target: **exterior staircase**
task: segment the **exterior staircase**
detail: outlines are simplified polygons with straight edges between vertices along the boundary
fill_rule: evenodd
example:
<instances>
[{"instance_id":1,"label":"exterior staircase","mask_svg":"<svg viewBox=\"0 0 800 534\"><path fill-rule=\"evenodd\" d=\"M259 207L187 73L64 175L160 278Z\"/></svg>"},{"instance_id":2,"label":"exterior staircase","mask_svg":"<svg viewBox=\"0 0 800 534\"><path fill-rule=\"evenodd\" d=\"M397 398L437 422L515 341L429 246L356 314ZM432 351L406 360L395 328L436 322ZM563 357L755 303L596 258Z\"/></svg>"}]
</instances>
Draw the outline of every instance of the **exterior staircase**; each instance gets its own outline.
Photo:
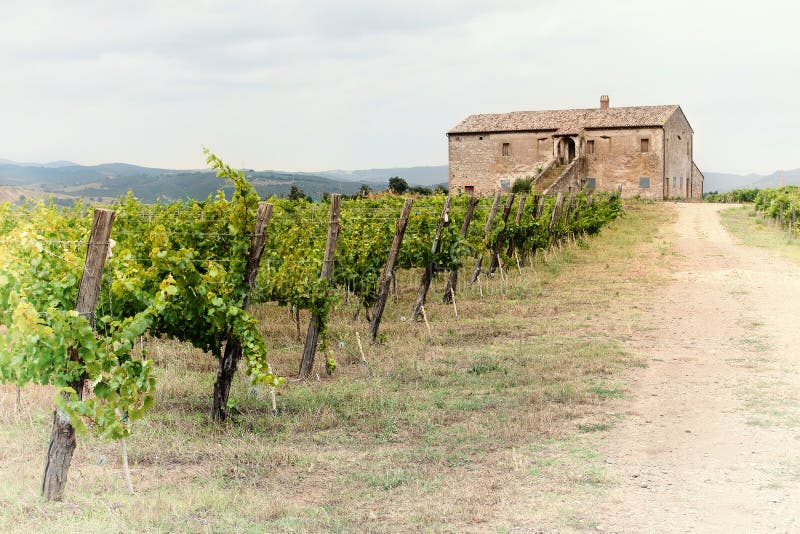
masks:
<instances>
[{"instance_id":1,"label":"exterior staircase","mask_svg":"<svg viewBox=\"0 0 800 534\"><path fill-rule=\"evenodd\" d=\"M554 164L540 177L535 181L535 193L541 193L548 189L552 184L556 182L568 166L568 164Z\"/></svg>"}]
</instances>

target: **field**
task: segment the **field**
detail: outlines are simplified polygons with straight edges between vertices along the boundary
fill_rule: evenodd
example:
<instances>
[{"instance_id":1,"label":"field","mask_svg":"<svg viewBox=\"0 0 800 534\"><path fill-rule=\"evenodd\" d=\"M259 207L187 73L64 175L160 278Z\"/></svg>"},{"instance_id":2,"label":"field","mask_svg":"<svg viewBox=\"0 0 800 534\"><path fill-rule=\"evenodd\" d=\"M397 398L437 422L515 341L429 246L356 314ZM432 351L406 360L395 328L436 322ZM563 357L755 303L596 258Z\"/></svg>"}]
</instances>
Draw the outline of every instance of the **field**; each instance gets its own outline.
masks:
<instances>
[{"instance_id":1,"label":"field","mask_svg":"<svg viewBox=\"0 0 800 534\"><path fill-rule=\"evenodd\" d=\"M363 319L351 320L356 305L341 301L331 315L330 329L337 368L329 378L319 357L310 382L289 381L277 390L278 417L271 416L268 389L250 386L242 374L236 377L232 394L238 416L219 427L208 422L209 395L217 363L213 357L177 342L150 339L144 344L157 366L156 406L137 423L127 443L136 496L127 496L120 470L119 445L81 435L64 503L42 503L38 492L54 390L30 385L21 391L19 407L14 386L3 387L0 427L0 472L5 483L0 492L0 530L44 531L77 527L86 531L370 531L502 529L506 503L514 502L533 483L555 496L604 485L604 467L597 462L597 436L614 426L619 418L612 405L627 392L627 370L644 364L623 347L639 321L635 303L664 274L670 246L658 230L670 217L669 209L657 204L634 203L626 206L626 217L611 224L600 235L536 257L533 265L464 288L454 306L438 303L445 280L435 280L427 308L431 329L408 320L420 273L414 269L400 272L398 302L389 302L379 345L364 344L368 369L362 365L354 333L367 331ZM265 303L254 310L267 340L270 360L277 375L295 375L302 346L289 310Z\"/></svg>"}]
</instances>

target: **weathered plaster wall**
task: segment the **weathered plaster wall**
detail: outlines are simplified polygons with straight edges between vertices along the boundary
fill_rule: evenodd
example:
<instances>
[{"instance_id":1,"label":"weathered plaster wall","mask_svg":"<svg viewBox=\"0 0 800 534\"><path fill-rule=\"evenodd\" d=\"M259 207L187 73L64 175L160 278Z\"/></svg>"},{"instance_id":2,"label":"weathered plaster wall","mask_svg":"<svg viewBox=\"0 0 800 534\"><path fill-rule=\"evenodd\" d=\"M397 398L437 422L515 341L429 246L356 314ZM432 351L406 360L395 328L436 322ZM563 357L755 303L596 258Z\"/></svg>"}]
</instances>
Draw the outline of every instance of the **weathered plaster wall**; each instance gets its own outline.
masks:
<instances>
[{"instance_id":1,"label":"weathered plaster wall","mask_svg":"<svg viewBox=\"0 0 800 534\"><path fill-rule=\"evenodd\" d=\"M625 198L638 195L644 198L662 199L663 131L659 128L632 128L628 129L617 129L589 130L585 131L584 147L589 140L594 140L594 154L586 154L584 178L595 178L596 190L614 192L621 183L623 189L622 193ZM649 148L647 152L641 152L641 139L648 139ZM640 178L649 178L649 188L640 187Z\"/></svg>"},{"instance_id":2,"label":"weathered plaster wall","mask_svg":"<svg viewBox=\"0 0 800 534\"><path fill-rule=\"evenodd\" d=\"M455 194L469 185L473 186L476 194L489 194L501 188L502 183L507 180L510 186L517 179L535 175L537 168L545 166L553 157L553 140L550 132L535 132L531 133L463 134L449 136L449 178L450 190ZM509 143L509 152L507 156L503 156L503 143Z\"/></svg>"},{"instance_id":3,"label":"weathered plaster wall","mask_svg":"<svg viewBox=\"0 0 800 534\"><path fill-rule=\"evenodd\" d=\"M664 169L666 181L665 198L679 198L686 199L691 198L692 156L692 130L684 115L678 110L664 123L665 147L665 165Z\"/></svg>"},{"instance_id":4,"label":"weathered plaster wall","mask_svg":"<svg viewBox=\"0 0 800 534\"><path fill-rule=\"evenodd\" d=\"M691 182L692 186L692 199L700 201L702 200L703 190L703 183L704 179L703 175L699 169L696 164L692 163L692 178Z\"/></svg>"}]
</instances>

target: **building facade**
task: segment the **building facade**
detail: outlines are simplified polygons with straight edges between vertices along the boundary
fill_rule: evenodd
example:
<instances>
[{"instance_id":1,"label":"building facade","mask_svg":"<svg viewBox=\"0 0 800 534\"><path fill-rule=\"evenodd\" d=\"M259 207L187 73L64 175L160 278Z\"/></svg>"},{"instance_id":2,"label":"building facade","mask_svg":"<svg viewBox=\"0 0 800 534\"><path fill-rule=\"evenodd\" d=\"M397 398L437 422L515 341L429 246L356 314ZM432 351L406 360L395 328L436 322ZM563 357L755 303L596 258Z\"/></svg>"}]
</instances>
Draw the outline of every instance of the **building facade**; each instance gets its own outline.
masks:
<instances>
[{"instance_id":1,"label":"building facade","mask_svg":"<svg viewBox=\"0 0 800 534\"><path fill-rule=\"evenodd\" d=\"M533 178L536 191L543 192L585 188L590 190L615 191L621 187L623 196L656 199L680 198L698 200L702 198L702 174L693 162L693 131L679 105L611 108L608 96L602 96L599 108L543 111L527 111L498 114L470 115L448 132L450 191L483 194L510 188L517 179Z\"/></svg>"}]
</instances>

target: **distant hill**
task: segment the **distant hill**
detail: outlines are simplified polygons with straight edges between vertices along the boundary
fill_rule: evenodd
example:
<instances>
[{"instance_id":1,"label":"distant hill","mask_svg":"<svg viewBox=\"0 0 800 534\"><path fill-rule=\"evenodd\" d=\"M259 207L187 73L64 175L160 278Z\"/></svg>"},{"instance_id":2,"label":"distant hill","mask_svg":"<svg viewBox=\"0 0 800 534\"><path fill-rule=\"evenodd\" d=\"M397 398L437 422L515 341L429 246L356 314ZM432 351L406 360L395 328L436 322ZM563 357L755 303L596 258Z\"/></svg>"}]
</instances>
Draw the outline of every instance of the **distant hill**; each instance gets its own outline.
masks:
<instances>
[{"instance_id":1,"label":"distant hill","mask_svg":"<svg viewBox=\"0 0 800 534\"><path fill-rule=\"evenodd\" d=\"M410 184L424 186L434 186L440 184L447 184L449 179L448 168L447 164L437 166L423 166L400 168L385 168L358 170L336 170L320 172L316 174L338 180L353 181L388 182L389 178L396 176L403 178Z\"/></svg>"},{"instance_id":2,"label":"distant hill","mask_svg":"<svg viewBox=\"0 0 800 534\"><path fill-rule=\"evenodd\" d=\"M716 191L721 193L730 191L735 189L750 188L757 188L761 189L779 187L785 185L800 185L800 169L795 169L791 170L780 170L768 175L751 174L743 175L724 173L704 172L704 192L709 192Z\"/></svg>"},{"instance_id":3,"label":"distant hill","mask_svg":"<svg viewBox=\"0 0 800 534\"><path fill-rule=\"evenodd\" d=\"M22 166L47 167L54 168L70 166L78 165L76 163L62 160L45 163L43 164L39 163L17 162L10 160L0 158L0 164L8 164Z\"/></svg>"},{"instance_id":4,"label":"distant hill","mask_svg":"<svg viewBox=\"0 0 800 534\"><path fill-rule=\"evenodd\" d=\"M4 189L2 198L34 198L52 196L61 203L77 199L108 201L121 197L131 191L144 202L168 201L186 198L205 199L223 185L212 170L179 170L143 167L124 163L113 163L90 166L77 165L70 162L54 162L48 165L22 164L0 159L0 188ZM364 183L377 192L386 188L388 180L344 180L308 173L298 173L246 170L248 177L262 197L288 195L290 188L295 185L316 200L326 193L355 194ZM232 191L231 186L224 186L225 191Z\"/></svg>"}]
</instances>

